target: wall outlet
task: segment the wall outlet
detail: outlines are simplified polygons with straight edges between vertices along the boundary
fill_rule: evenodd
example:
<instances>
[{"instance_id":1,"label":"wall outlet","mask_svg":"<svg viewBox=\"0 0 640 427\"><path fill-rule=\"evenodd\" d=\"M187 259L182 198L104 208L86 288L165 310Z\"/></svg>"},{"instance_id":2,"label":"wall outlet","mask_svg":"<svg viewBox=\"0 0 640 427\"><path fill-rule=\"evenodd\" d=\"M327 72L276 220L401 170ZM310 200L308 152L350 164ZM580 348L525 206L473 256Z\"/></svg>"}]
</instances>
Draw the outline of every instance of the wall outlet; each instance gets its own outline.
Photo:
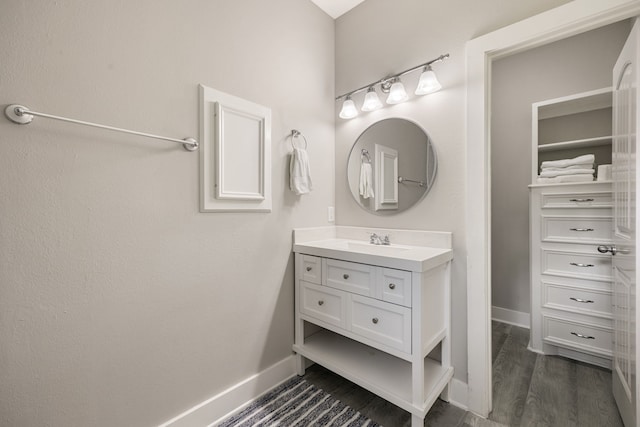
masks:
<instances>
[{"instance_id":1,"label":"wall outlet","mask_svg":"<svg viewBox=\"0 0 640 427\"><path fill-rule=\"evenodd\" d=\"M335 210L333 206L329 206L327 210L327 218L328 222L335 222Z\"/></svg>"}]
</instances>

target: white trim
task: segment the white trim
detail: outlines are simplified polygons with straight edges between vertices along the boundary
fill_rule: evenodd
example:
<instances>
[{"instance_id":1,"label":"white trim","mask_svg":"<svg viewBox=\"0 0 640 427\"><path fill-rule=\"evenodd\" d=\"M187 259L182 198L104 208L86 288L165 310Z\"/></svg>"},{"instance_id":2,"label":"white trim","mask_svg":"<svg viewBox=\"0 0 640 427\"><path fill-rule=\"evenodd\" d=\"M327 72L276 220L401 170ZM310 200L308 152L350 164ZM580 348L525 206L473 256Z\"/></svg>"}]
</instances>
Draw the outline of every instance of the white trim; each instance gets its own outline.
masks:
<instances>
[{"instance_id":1,"label":"white trim","mask_svg":"<svg viewBox=\"0 0 640 427\"><path fill-rule=\"evenodd\" d=\"M465 383L455 378L452 378L449 385L449 403L466 411L468 410L468 385Z\"/></svg>"},{"instance_id":2,"label":"white trim","mask_svg":"<svg viewBox=\"0 0 640 427\"><path fill-rule=\"evenodd\" d=\"M206 426L215 425L224 419L253 402L256 398L295 375L295 360L293 354L259 373L251 376L227 389L206 400L159 426L160 427L175 427Z\"/></svg>"},{"instance_id":3,"label":"white trim","mask_svg":"<svg viewBox=\"0 0 640 427\"><path fill-rule=\"evenodd\" d=\"M530 313L521 312L500 307L492 306L492 320L528 329L530 329Z\"/></svg>"},{"instance_id":4,"label":"white trim","mask_svg":"<svg viewBox=\"0 0 640 427\"><path fill-rule=\"evenodd\" d=\"M467 264L468 354L473 356L468 359L469 410L486 418L491 410L491 324L490 320L491 302L490 285L491 281L490 174L490 98L491 63L494 59L565 38L640 14L640 0L575 0L566 4L467 42L467 130L466 145L467 169L466 222L468 255Z\"/></svg>"}]
</instances>

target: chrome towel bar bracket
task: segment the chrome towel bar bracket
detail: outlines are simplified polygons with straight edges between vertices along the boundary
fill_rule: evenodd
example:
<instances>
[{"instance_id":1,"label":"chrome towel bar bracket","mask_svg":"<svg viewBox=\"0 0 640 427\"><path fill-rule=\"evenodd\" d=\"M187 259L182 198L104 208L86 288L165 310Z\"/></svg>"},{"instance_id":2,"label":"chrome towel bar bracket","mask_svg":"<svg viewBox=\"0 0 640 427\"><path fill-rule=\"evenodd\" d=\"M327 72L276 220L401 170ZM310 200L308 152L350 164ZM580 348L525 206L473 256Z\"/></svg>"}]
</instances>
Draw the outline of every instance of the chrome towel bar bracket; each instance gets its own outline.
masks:
<instances>
[{"instance_id":1,"label":"chrome towel bar bracket","mask_svg":"<svg viewBox=\"0 0 640 427\"><path fill-rule=\"evenodd\" d=\"M156 139L179 143L188 151L195 151L199 149L199 144L197 140L193 138L189 138L179 139L141 132L89 122L58 116L33 111L24 106L17 104L12 104L6 107L5 112L6 117L13 122L19 124L28 124L32 122L34 116L46 118L92 127L118 132L136 135Z\"/></svg>"}]
</instances>

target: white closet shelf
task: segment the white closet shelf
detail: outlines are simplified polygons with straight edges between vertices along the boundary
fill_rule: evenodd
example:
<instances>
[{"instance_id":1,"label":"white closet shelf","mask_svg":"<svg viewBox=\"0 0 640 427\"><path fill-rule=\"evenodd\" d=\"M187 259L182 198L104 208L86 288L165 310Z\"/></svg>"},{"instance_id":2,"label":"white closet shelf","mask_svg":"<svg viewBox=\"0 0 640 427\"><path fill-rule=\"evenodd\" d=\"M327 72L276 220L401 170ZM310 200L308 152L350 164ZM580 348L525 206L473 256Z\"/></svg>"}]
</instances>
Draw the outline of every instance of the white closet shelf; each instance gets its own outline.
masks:
<instances>
[{"instance_id":1,"label":"white closet shelf","mask_svg":"<svg viewBox=\"0 0 640 427\"><path fill-rule=\"evenodd\" d=\"M545 144L538 145L538 152L542 152L562 150L566 149L583 148L593 147L605 145L610 145L612 142L612 136L604 136L600 137L590 138L584 139L567 141Z\"/></svg>"},{"instance_id":2,"label":"white closet shelf","mask_svg":"<svg viewBox=\"0 0 640 427\"><path fill-rule=\"evenodd\" d=\"M413 403L411 393L411 364L403 360L335 333L326 330L322 330L306 338L303 345L293 345L294 350L305 357L337 373L345 378L370 390L392 403L408 411L417 410L425 414L453 376L453 367L443 367L440 362L425 357L424 362L424 377L425 401L420 404Z\"/></svg>"}]
</instances>

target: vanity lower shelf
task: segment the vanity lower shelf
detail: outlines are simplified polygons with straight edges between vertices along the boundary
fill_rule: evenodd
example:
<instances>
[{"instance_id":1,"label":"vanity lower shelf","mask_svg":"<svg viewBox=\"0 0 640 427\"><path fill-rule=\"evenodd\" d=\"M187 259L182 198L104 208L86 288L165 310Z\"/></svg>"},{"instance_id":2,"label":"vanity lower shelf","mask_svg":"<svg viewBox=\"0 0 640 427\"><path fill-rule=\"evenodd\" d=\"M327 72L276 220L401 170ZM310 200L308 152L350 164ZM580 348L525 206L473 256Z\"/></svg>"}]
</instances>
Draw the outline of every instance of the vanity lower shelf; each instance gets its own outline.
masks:
<instances>
[{"instance_id":1,"label":"vanity lower shelf","mask_svg":"<svg viewBox=\"0 0 640 427\"><path fill-rule=\"evenodd\" d=\"M297 344L292 347L297 353L316 363L373 392L383 398L407 411L414 413L419 412L423 418L445 388L453 376L453 367L443 367L440 362L428 358L424 358L424 379L425 401L420 404L413 404L412 399L412 365L408 362L376 349L327 330L322 330L306 338L301 346Z\"/></svg>"}]
</instances>

